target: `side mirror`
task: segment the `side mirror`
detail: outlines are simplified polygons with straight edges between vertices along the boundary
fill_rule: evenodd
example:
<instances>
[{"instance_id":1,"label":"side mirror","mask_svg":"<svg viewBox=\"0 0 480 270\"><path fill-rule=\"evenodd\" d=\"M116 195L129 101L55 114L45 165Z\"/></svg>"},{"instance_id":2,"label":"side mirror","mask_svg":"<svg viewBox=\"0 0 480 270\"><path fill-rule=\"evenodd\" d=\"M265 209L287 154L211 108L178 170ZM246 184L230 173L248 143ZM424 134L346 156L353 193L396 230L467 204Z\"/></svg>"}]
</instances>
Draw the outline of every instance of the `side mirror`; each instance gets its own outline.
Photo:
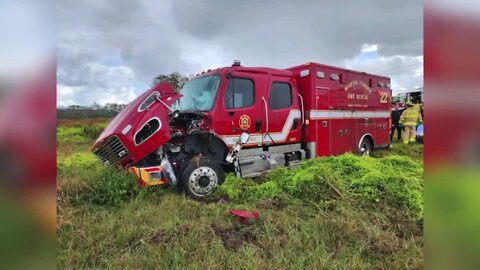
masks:
<instances>
[{"instance_id":1,"label":"side mirror","mask_svg":"<svg viewBox=\"0 0 480 270\"><path fill-rule=\"evenodd\" d=\"M245 132L244 132L240 135L239 140L239 141L242 145L247 143L250 137L250 134Z\"/></svg>"},{"instance_id":2,"label":"side mirror","mask_svg":"<svg viewBox=\"0 0 480 270\"><path fill-rule=\"evenodd\" d=\"M178 118L180 114L180 111L179 110L175 110L172 114L173 118Z\"/></svg>"},{"instance_id":3,"label":"side mirror","mask_svg":"<svg viewBox=\"0 0 480 270\"><path fill-rule=\"evenodd\" d=\"M233 162L235 159L237 153L241 150L242 146L242 145L247 143L250 137L250 134L246 132L243 132L239 137L239 139L238 140L230 150L230 151L226 157L225 160L230 163L234 163Z\"/></svg>"}]
</instances>

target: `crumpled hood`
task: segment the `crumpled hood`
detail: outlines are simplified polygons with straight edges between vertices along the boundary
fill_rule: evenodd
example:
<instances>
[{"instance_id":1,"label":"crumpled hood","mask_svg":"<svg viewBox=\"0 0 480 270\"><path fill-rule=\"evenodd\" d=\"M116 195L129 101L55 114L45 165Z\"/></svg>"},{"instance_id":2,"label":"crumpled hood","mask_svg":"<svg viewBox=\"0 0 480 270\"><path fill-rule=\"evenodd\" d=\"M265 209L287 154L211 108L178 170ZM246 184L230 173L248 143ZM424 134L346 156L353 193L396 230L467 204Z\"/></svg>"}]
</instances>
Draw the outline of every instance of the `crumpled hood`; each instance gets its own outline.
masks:
<instances>
[{"instance_id":1,"label":"crumpled hood","mask_svg":"<svg viewBox=\"0 0 480 270\"><path fill-rule=\"evenodd\" d=\"M119 113L115 117L104 130L94 144L92 151L98 155L98 153L104 154L108 152L110 158L116 154L116 149L105 149L113 136L117 137L125 147L128 154L114 161L119 165L126 167L138 162L170 139L170 129L168 121L168 116L169 110L165 105L171 107L173 104L181 95L175 92L174 88L170 84L163 82L153 87L141 95L129 104ZM157 119L160 124L157 131L153 133L150 137L139 144L135 143L135 136L146 123L153 118ZM144 106L146 103L151 104L148 108Z\"/></svg>"}]
</instances>

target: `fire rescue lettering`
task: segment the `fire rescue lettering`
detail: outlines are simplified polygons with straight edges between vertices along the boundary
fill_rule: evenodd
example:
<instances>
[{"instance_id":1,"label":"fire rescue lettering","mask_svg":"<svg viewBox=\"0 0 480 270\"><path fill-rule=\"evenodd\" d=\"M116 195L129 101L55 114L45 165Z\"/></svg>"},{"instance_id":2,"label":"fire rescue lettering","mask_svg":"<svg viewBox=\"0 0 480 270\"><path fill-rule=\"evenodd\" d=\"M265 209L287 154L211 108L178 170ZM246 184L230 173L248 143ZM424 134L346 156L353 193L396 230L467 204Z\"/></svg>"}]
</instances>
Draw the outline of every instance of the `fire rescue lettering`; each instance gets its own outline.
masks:
<instances>
[{"instance_id":1,"label":"fire rescue lettering","mask_svg":"<svg viewBox=\"0 0 480 270\"><path fill-rule=\"evenodd\" d=\"M239 124L240 128L244 129L248 129L250 127L251 123L250 117L247 115L242 115L239 120Z\"/></svg>"},{"instance_id":2,"label":"fire rescue lettering","mask_svg":"<svg viewBox=\"0 0 480 270\"><path fill-rule=\"evenodd\" d=\"M364 88L368 94L371 94L371 88L365 82L361 81L350 81L344 88L344 90L347 91L351 88L356 86L360 86Z\"/></svg>"},{"instance_id":3,"label":"fire rescue lettering","mask_svg":"<svg viewBox=\"0 0 480 270\"><path fill-rule=\"evenodd\" d=\"M366 100L368 100L369 95L365 95L359 94L349 93L348 95L348 99Z\"/></svg>"},{"instance_id":4,"label":"fire rescue lettering","mask_svg":"<svg viewBox=\"0 0 480 270\"><path fill-rule=\"evenodd\" d=\"M361 81L350 81L344 88L345 91L348 91L357 86L359 86L364 89L363 93L360 94L356 93L347 93L347 96L348 100L353 100L357 101L362 100L368 100L372 90L371 89L365 82ZM367 105L363 103L358 103L352 102L354 103L348 103L349 108L350 107L367 107Z\"/></svg>"}]
</instances>

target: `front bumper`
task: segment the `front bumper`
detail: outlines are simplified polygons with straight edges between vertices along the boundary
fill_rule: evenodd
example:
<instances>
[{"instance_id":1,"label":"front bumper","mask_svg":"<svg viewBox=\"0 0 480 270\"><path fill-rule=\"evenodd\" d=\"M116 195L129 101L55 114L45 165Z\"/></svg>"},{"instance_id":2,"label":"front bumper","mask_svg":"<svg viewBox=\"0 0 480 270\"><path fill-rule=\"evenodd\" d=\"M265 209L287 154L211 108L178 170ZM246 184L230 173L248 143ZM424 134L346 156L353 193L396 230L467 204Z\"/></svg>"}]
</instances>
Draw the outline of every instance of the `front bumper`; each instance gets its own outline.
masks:
<instances>
[{"instance_id":1,"label":"front bumper","mask_svg":"<svg viewBox=\"0 0 480 270\"><path fill-rule=\"evenodd\" d=\"M167 184L174 186L177 184L177 179L174 172L171 164L168 159L169 158L163 157L160 166L142 167L134 167L136 166L129 167L129 171L136 175L141 185L148 186Z\"/></svg>"},{"instance_id":2,"label":"front bumper","mask_svg":"<svg viewBox=\"0 0 480 270\"><path fill-rule=\"evenodd\" d=\"M159 185L168 184L168 180L166 179L161 167L162 166L146 167L136 167L132 166L127 169L137 177L140 184L144 186L152 186Z\"/></svg>"}]
</instances>

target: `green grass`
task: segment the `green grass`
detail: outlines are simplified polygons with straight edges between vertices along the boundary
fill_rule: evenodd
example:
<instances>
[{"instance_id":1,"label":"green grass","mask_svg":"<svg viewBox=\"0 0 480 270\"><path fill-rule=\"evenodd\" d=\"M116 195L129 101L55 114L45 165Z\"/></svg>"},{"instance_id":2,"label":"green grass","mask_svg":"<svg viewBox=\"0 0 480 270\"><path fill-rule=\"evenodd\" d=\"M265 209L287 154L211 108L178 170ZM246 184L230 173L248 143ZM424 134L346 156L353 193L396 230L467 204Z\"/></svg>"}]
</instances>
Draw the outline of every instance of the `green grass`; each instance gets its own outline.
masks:
<instances>
[{"instance_id":1,"label":"green grass","mask_svg":"<svg viewBox=\"0 0 480 270\"><path fill-rule=\"evenodd\" d=\"M395 155L406 156L412 159L423 162L423 144L418 143L410 144L404 144L400 142L396 141L394 141L394 142L391 147L392 148L384 149L379 149L375 150L372 154L372 156L377 157L382 157L386 156Z\"/></svg>"},{"instance_id":2,"label":"green grass","mask_svg":"<svg viewBox=\"0 0 480 270\"><path fill-rule=\"evenodd\" d=\"M75 124L72 126L57 126L57 141L60 143L78 143L76 144L88 143L97 138L101 133L108 123L105 122L101 122L88 125Z\"/></svg>"},{"instance_id":3,"label":"green grass","mask_svg":"<svg viewBox=\"0 0 480 270\"><path fill-rule=\"evenodd\" d=\"M287 269L370 269L374 268L407 269L423 268L423 164L418 157L419 145L402 146L378 153L379 158L361 158L348 154L341 156L307 161L298 170L278 169L259 179L237 179L229 174L226 181L215 193L210 203L193 201L173 188L165 187L143 188L136 185L132 176L101 166L89 152L90 141L84 142L60 139L58 151L58 268L109 269ZM261 214L258 221L240 225L228 212L229 208L256 210ZM413 154L411 158L401 154Z\"/></svg>"},{"instance_id":4,"label":"green grass","mask_svg":"<svg viewBox=\"0 0 480 270\"><path fill-rule=\"evenodd\" d=\"M412 217L419 220L423 218L423 167L420 163L407 157L395 155L382 158L360 157L348 154L337 157L331 157L305 161L300 169L292 170L285 168L278 169L266 175L265 180L261 183L255 183L255 180L248 180L236 178L232 176L227 177L225 183L217 189L217 196L226 197L235 201L243 201L247 200L254 201L261 199L284 197L310 203L326 202L345 198L359 206L372 207L379 205L386 205L400 209Z\"/></svg>"}]
</instances>

